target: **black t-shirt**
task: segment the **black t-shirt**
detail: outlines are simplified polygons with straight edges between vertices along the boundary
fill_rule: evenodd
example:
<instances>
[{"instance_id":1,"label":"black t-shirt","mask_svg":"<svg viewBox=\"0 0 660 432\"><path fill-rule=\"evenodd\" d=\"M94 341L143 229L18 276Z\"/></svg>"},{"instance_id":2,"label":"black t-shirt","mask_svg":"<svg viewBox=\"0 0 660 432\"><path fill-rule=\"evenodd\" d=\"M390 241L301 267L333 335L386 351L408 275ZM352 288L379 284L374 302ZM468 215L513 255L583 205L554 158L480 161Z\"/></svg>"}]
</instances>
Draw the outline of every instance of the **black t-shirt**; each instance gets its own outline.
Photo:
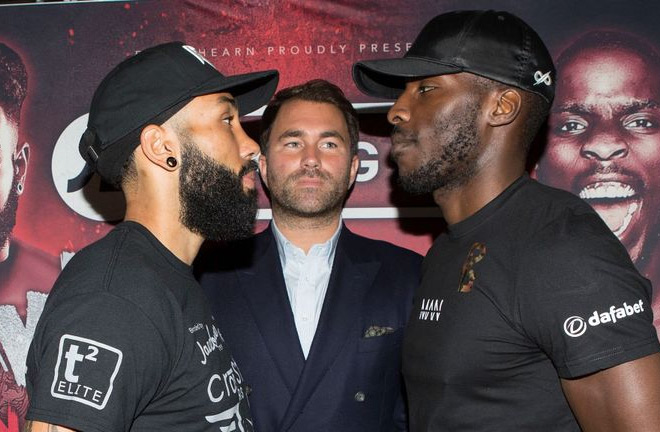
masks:
<instances>
[{"instance_id":1,"label":"black t-shirt","mask_svg":"<svg viewBox=\"0 0 660 432\"><path fill-rule=\"evenodd\" d=\"M475 215L450 227L448 233L438 238L424 260L422 284L416 294L413 311L404 338L403 369L409 398L411 431L499 431L510 430L541 431L578 431L579 427L562 392L559 378L575 378L658 352L659 346L652 319L650 283L637 272L625 249L595 212L580 199L566 192L544 186L524 175Z\"/></svg>"},{"instance_id":2,"label":"black t-shirt","mask_svg":"<svg viewBox=\"0 0 660 432\"><path fill-rule=\"evenodd\" d=\"M219 431L253 431L252 423L242 377L209 310L206 300L188 265L179 260L142 225L125 221L105 237L76 254L60 275L48 299L29 350L27 379L30 407L26 417L83 431Z\"/></svg>"}]
</instances>

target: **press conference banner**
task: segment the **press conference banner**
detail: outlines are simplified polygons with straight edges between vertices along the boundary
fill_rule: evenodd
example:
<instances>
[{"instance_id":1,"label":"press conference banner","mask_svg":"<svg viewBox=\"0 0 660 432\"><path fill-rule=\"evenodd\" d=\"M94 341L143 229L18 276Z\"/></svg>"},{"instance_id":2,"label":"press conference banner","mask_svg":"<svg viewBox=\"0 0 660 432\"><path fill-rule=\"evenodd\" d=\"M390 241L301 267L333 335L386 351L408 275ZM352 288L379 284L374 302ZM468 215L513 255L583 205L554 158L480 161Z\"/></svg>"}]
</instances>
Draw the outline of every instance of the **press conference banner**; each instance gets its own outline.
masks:
<instances>
[{"instance_id":1,"label":"press conference banner","mask_svg":"<svg viewBox=\"0 0 660 432\"><path fill-rule=\"evenodd\" d=\"M25 362L30 341L54 279L73 254L109 231L121 218L125 207L121 193L107 187L95 176L82 189L67 191L68 181L78 176L85 165L76 148L86 124L91 95L103 76L118 62L147 47L172 40L184 41L198 50L223 73L234 74L266 69L280 70L280 88L321 77L341 86L360 112L361 134L359 147L360 167L357 182L344 210L344 221L358 234L390 241L424 254L444 226L440 213L429 197L411 197L397 188L395 168L388 159L390 128L385 117L387 102L362 95L351 82L351 65L358 60L403 56L419 30L432 16L455 9L490 8L511 11L529 22L547 43L559 66L558 91L549 125L538 138L529 166L530 172L544 182L574 192L592 204L629 251L637 267L660 287L660 253L658 249L660 202L660 33L657 26L660 2L595 0L477 1L428 0L424 1L352 0L333 2L318 0L141 0L0 6L0 252L0 431L20 431L28 403L25 387ZM261 192L257 230L264 229L270 217L268 201ZM259 128L260 110L243 118L246 130L256 138ZM20 116L11 109L23 99L19 88L23 69L27 85Z\"/></svg>"}]
</instances>

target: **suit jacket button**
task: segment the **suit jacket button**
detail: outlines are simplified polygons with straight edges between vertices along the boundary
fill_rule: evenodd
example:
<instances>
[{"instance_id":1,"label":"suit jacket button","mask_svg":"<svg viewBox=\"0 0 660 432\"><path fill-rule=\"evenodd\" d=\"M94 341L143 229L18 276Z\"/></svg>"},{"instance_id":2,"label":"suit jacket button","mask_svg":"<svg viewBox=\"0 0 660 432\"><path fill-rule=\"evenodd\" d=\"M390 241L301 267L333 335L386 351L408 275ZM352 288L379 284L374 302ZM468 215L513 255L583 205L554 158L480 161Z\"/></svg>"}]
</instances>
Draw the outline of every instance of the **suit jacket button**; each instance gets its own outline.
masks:
<instances>
[{"instance_id":1,"label":"suit jacket button","mask_svg":"<svg viewBox=\"0 0 660 432\"><path fill-rule=\"evenodd\" d=\"M252 393L252 389L250 385L245 385L245 391L247 396L248 394L248 396Z\"/></svg>"},{"instance_id":2,"label":"suit jacket button","mask_svg":"<svg viewBox=\"0 0 660 432\"><path fill-rule=\"evenodd\" d=\"M356 393L354 397L355 401L360 402L364 402L365 400L365 394L361 391L360 391Z\"/></svg>"}]
</instances>

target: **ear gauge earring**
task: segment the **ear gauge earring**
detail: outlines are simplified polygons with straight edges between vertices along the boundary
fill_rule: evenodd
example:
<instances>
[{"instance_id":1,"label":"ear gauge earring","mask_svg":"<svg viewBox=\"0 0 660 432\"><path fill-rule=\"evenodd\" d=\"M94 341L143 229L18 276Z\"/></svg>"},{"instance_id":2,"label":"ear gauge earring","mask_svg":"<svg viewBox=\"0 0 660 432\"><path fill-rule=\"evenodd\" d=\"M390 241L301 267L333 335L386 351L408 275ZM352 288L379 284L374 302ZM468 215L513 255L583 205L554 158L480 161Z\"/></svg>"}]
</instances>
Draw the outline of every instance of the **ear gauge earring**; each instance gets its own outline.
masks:
<instances>
[{"instance_id":1,"label":"ear gauge earring","mask_svg":"<svg viewBox=\"0 0 660 432\"><path fill-rule=\"evenodd\" d=\"M166 159L166 163L169 167L173 168L176 167L178 162L177 162L176 158L170 156Z\"/></svg>"},{"instance_id":2,"label":"ear gauge earring","mask_svg":"<svg viewBox=\"0 0 660 432\"><path fill-rule=\"evenodd\" d=\"M16 191L18 195L21 195L23 192L24 187L22 182L18 182L16 185Z\"/></svg>"}]
</instances>

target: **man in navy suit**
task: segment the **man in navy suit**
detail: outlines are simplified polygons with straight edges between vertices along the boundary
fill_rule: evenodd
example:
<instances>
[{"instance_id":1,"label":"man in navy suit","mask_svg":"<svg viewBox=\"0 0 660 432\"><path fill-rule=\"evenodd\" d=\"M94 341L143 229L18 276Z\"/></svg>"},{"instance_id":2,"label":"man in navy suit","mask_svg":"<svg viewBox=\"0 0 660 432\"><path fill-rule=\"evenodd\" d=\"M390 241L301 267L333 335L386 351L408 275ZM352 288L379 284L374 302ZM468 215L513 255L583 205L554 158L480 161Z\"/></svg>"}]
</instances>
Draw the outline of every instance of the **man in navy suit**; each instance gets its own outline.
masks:
<instances>
[{"instance_id":1,"label":"man in navy suit","mask_svg":"<svg viewBox=\"0 0 660 432\"><path fill-rule=\"evenodd\" d=\"M233 245L222 255L208 255L200 264L202 282L225 340L231 345L247 386L256 430L262 432L358 431L363 432L408 430L400 370L401 333L409 315L413 292L419 281L420 255L385 242L368 239L352 233L342 224L341 211L358 170L357 146L359 134L356 112L338 87L321 79L279 91L264 113L262 123L260 173L271 200L273 220L270 227L248 242Z\"/></svg>"}]
</instances>

